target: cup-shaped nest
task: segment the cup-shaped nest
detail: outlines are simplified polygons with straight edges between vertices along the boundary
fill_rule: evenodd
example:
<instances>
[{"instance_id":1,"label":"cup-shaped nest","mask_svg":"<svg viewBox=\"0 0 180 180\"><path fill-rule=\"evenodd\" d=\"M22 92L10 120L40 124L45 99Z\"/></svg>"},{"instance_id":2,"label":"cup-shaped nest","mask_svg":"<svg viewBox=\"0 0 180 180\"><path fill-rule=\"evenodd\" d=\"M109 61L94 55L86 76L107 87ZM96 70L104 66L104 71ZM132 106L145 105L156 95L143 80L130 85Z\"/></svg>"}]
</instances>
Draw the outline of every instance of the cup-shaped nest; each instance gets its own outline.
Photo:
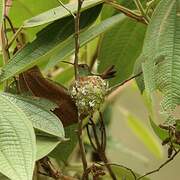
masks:
<instances>
[{"instance_id":1,"label":"cup-shaped nest","mask_svg":"<svg viewBox=\"0 0 180 180\"><path fill-rule=\"evenodd\" d=\"M97 109L98 111L100 107L104 101L105 97L108 87L108 83L100 77L98 76L84 76L86 77L81 77L73 83L70 87L69 91L71 96L75 102L76 105L79 113L87 116L88 115L92 115Z\"/></svg>"}]
</instances>

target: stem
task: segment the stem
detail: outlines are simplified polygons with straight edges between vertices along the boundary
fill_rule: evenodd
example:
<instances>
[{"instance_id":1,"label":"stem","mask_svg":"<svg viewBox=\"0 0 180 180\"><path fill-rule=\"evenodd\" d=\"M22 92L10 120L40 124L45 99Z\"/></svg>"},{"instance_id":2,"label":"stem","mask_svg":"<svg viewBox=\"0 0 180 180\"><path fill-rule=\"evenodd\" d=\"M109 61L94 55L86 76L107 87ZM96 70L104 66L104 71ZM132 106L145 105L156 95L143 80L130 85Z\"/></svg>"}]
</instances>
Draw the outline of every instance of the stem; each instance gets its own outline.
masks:
<instances>
[{"instance_id":1,"label":"stem","mask_svg":"<svg viewBox=\"0 0 180 180\"><path fill-rule=\"evenodd\" d=\"M66 7L64 3L60 0L56 0L61 4L62 8L63 6L65 10L66 9L70 14L71 15L72 15L75 20L76 17L71 10Z\"/></svg>"},{"instance_id":2,"label":"stem","mask_svg":"<svg viewBox=\"0 0 180 180\"><path fill-rule=\"evenodd\" d=\"M160 169L162 168L174 159L180 151L180 149L174 153L174 155L162 164L156 169L146 173L143 175L137 178L137 180L139 180L149 175L154 173L159 172Z\"/></svg>"},{"instance_id":3,"label":"stem","mask_svg":"<svg viewBox=\"0 0 180 180\"><path fill-rule=\"evenodd\" d=\"M105 152L101 154L101 158L104 163L104 164L106 167L110 175L113 180L117 180L117 179L113 171L112 170L111 166L108 162L108 160L106 156Z\"/></svg>"},{"instance_id":4,"label":"stem","mask_svg":"<svg viewBox=\"0 0 180 180\"><path fill-rule=\"evenodd\" d=\"M140 76L143 72L141 70L139 73L133 76L118 84L112 87L108 90L108 94L109 94L113 91L117 89L119 87L125 84L131 80L135 78Z\"/></svg>"},{"instance_id":5,"label":"stem","mask_svg":"<svg viewBox=\"0 0 180 180\"><path fill-rule=\"evenodd\" d=\"M8 50L9 49L13 43L17 38L20 32L22 31L23 27L22 25L19 29L18 27L18 29L13 36L12 39L11 38L8 44L7 45Z\"/></svg>"},{"instance_id":6,"label":"stem","mask_svg":"<svg viewBox=\"0 0 180 180\"><path fill-rule=\"evenodd\" d=\"M101 146L102 144L106 144L99 141L96 129L96 126L92 119L90 117L90 120L94 136L94 138L97 148L93 150L97 150L96 151L99 155L99 156L104 163L104 164L106 167L110 175L113 180L117 180L117 179L114 173L111 168L112 167L108 164L108 160L106 156L105 149L106 146L104 145L105 146ZM106 143L107 139L106 136L105 127L101 127L103 128L101 129L103 132L104 136L103 141L105 141ZM101 120L102 122L103 120L103 118L101 113L100 112L101 118L100 116ZM102 126L104 126L104 123L102 123ZM92 142L91 140L90 142Z\"/></svg>"},{"instance_id":7,"label":"stem","mask_svg":"<svg viewBox=\"0 0 180 180\"><path fill-rule=\"evenodd\" d=\"M79 145L81 156L81 158L82 160L84 173L82 174L85 174L87 167L87 163L85 150L82 138L82 127L83 129L82 124L83 126L82 122L83 122L81 118L79 116L78 119L78 137ZM88 175L83 178L84 179L88 179Z\"/></svg>"},{"instance_id":8,"label":"stem","mask_svg":"<svg viewBox=\"0 0 180 180\"><path fill-rule=\"evenodd\" d=\"M82 12L80 12L82 4L83 4L83 0L78 0L78 7L75 19L75 53L74 66L75 78L77 81L78 77L78 64L79 56L78 58L80 45L79 43L80 43L79 39L80 27L80 13ZM78 138L80 151L81 155L81 159L82 159L84 173L82 174L84 175L86 171L88 165L87 164L86 155L84 146L82 136L82 131L83 127L82 120L80 117L80 115L78 115ZM84 176L83 175L83 179L88 179L88 174Z\"/></svg>"},{"instance_id":9,"label":"stem","mask_svg":"<svg viewBox=\"0 0 180 180\"><path fill-rule=\"evenodd\" d=\"M86 128L88 137L91 145L95 152L97 151L97 149L91 137L90 130L89 129L89 125L87 124Z\"/></svg>"},{"instance_id":10,"label":"stem","mask_svg":"<svg viewBox=\"0 0 180 180\"><path fill-rule=\"evenodd\" d=\"M79 43L80 43L79 39L80 27L80 12L83 1L84 0L78 0L78 7L75 19L75 55L74 64L75 78L77 81L78 77L78 63L79 57L78 57L80 45Z\"/></svg>"},{"instance_id":11,"label":"stem","mask_svg":"<svg viewBox=\"0 0 180 180\"><path fill-rule=\"evenodd\" d=\"M7 47L6 49L6 47L8 43L7 37L5 31L6 33L6 28L5 19L3 19L3 22L1 28L1 38L2 50L3 60L3 64L5 65L7 64L9 59L10 59L9 51ZM4 90L6 90L8 86L8 81L7 79L4 83Z\"/></svg>"},{"instance_id":12,"label":"stem","mask_svg":"<svg viewBox=\"0 0 180 180\"><path fill-rule=\"evenodd\" d=\"M11 31L12 29L13 34L15 34L16 30L14 28L12 23L10 19L6 14L4 17L8 22L10 26Z\"/></svg>"},{"instance_id":13,"label":"stem","mask_svg":"<svg viewBox=\"0 0 180 180\"><path fill-rule=\"evenodd\" d=\"M148 23L150 19L147 15L140 1L141 0L134 0L134 2L141 13L142 17L143 16L147 23Z\"/></svg>"},{"instance_id":14,"label":"stem","mask_svg":"<svg viewBox=\"0 0 180 180\"><path fill-rule=\"evenodd\" d=\"M138 14L131 10L127 8L124 8L126 7L119 5L121 4L116 3L106 0L105 0L105 4L106 2L109 6L110 5L117 10L121 12L127 16L136 20L143 23L144 24L148 24L143 17L144 16L142 16L139 14Z\"/></svg>"},{"instance_id":15,"label":"stem","mask_svg":"<svg viewBox=\"0 0 180 180\"><path fill-rule=\"evenodd\" d=\"M1 32L1 37L2 49L3 57L4 65L8 63L9 57L9 52L7 48L6 49L7 42L8 44L5 32L5 19L3 25L2 23Z\"/></svg>"}]
</instances>

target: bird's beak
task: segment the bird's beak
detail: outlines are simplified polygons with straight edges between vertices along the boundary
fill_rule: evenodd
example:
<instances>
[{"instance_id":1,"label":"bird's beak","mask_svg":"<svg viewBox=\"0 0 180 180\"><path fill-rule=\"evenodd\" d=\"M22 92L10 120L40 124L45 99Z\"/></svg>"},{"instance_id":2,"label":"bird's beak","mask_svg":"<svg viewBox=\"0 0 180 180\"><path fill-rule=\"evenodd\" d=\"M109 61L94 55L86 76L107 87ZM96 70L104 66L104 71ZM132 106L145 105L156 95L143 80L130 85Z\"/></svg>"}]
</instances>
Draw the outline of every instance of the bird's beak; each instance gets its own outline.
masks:
<instances>
[{"instance_id":1,"label":"bird's beak","mask_svg":"<svg viewBox=\"0 0 180 180\"><path fill-rule=\"evenodd\" d=\"M73 65L75 64L70 62L65 61L61 61L63 63L65 63Z\"/></svg>"}]
</instances>

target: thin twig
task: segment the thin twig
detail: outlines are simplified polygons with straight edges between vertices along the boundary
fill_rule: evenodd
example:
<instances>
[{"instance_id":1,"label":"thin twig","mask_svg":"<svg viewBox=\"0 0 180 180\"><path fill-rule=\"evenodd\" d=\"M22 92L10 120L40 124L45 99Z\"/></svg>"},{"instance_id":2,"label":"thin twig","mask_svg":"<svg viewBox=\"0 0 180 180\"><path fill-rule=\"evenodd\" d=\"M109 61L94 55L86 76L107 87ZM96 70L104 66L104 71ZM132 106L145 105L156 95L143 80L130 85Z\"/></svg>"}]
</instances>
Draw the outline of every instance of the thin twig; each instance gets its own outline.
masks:
<instances>
[{"instance_id":1,"label":"thin twig","mask_svg":"<svg viewBox=\"0 0 180 180\"><path fill-rule=\"evenodd\" d=\"M121 12L127 16L138 21L139 22L144 23L142 24L147 24L147 23L144 18L144 17L139 14L138 14L131 10L125 7L120 5L120 4L114 2L108 1L110 0L105 0L105 4L106 2L109 6L110 5L117 10Z\"/></svg>"},{"instance_id":2,"label":"thin twig","mask_svg":"<svg viewBox=\"0 0 180 180\"><path fill-rule=\"evenodd\" d=\"M79 44L79 36L80 26L79 28L80 24L80 12L83 1L84 0L78 0L78 7L77 11L76 16L72 16L75 18L75 53L74 66L75 74L75 78L77 81L78 67L78 63L79 57L78 57L80 45ZM86 157L85 150L82 138L82 120L79 115L78 120L78 136L79 144L81 155L83 166L84 172L86 171L87 167L87 162ZM85 178L87 178L86 176Z\"/></svg>"},{"instance_id":3,"label":"thin twig","mask_svg":"<svg viewBox=\"0 0 180 180\"><path fill-rule=\"evenodd\" d=\"M100 151L101 147L99 140L97 135L96 126L91 117L90 120L90 121L92 125L92 128L94 136L95 141L97 146L97 150Z\"/></svg>"},{"instance_id":4,"label":"thin twig","mask_svg":"<svg viewBox=\"0 0 180 180\"><path fill-rule=\"evenodd\" d=\"M9 24L11 29L13 33L13 35L14 37L16 33L16 29L14 27L12 22L8 16L6 14L5 18ZM22 47L23 45L19 40L17 35L16 38L13 40L16 40L17 46L19 50L19 46ZM10 43L7 43L7 47L5 47L9 49L12 44L13 43L12 41L10 45Z\"/></svg>"},{"instance_id":5,"label":"thin twig","mask_svg":"<svg viewBox=\"0 0 180 180\"><path fill-rule=\"evenodd\" d=\"M97 148L96 152L97 152L100 158L104 163L112 179L115 180L117 179L113 171L112 170L110 165L108 165L108 160L106 156L105 149L104 147L106 146L101 146L102 142L100 142L100 141L97 134L96 127L95 123L93 121L91 117L90 120L94 136L95 141ZM104 133L103 137L104 135L103 141L107 141L106 136L106 132L102 132ZM106 131L104 126L101 130ZM102 119L101 119L103 122L103 117L101 116ZM104 125L104 124L105 123L101 124Z\"/></svg>"},{"instance_id":6,"label":"thin twig","mask_svg":"<svg viewBox=\"0 0 180 180\"><path fill-rule=\"evenodd\" d=\"M149 175L160 171L160 169L164 167L165 166L170 162L177 156L180 151L180 148L179 150L175 152L173 156L167 160L156 169L146 173L143 175L137 178L137 180L139 180Z\"/></svg>"},{"instance_id":7,"label":"thin twig","mask_svg":"<svg viewBox=\"0 0 180 180\"><path fill-rule=\"evenodd\" d=\"M87 124L86 127L87 133L90 143L94 150L95 151L97 151L97 148L94 143L91 137L90 131L89 128L89 124Z\"/></svg>"},{"instance_id":8,"label":"thin twig","mask_svg":"<svg viewBox=\"0 0 180 180\"><path fill-rule=\"evenodd\" d=\"M101 137L101 148L105 151L106 148L107 138L105 127L103 119L103 116L101 112L99 112L101 125L102 130L100 131L102 132Z\"/></svg>"},{"instance_id":9,"label":"thin twig","mask_svg":"<svg viewBox=\"0 0 180 180\"><path fill-rule=\"evenodd\" d=\"M51 163L50 159L46 156L45 157L39 160L39 162L41 166L45 172L45 173L42 174L42 172L40 172L41 174L47 176L51 177L56 180L60 180L62 175L60 171L56 169L52 163Z\"/></svg>"},{"instance_id":10,"label":"thin twig","mask_svg":"<svg viewBox=\"0 0 180 180\"><path fill-rule=\"evenodd\" d=\"M6 47L8 43L8 41L6 33L6 24L5 19L4 17L3 22L1 26L1 44L2 48L1 46L2 49L3 63L5 65L7 64L9 59L10 59L9 49L6 48ZM7 79L4 83L4 90L6 90L8 86L8 81Z\"/></svg>"},{"instance_id":11,"label":"thin twig","mask_svg":"<svg viewBox=\"0 0 180 180\"><path fill-rule=\"evenodd\" d=\"M13 35L12 40L11 38L6 48L9 49L13 43L17 38L19 34L23 29L23 26L22 26L19 28L18 29L14 35Z\"/></svg>"},{"instance_id":12,"label":"thin twig","mask_svg":"<svg viewBox=\"0 0 180 180\"><path fill-rule=\"evenodd\" d=\"M10 19L7 15L4 16L5 18L8 22L13 33L14 35L16 31L14 28L12 23Z\"/></svg>"},{"instance_id":13,"label":"thin twig","mask_svg":"<svg viewBox=\"0 0 180 180\"><path fill-rule=\"evenodd\" d=\"M138 8L141 13L141 14L144 18L147 24L148 24L150 19L146 13L140 1L138 0L134 0L134 4L135 3L137 8Z\"/></svg>"},{"instance_id":14,"label":"thin twig","mask_svg":"<svg viewBox=\"0 0 180 180\"><path fill-rule=\"evenodd\" d=\"M110 175L113 180L117 180L117 179L110 165L109 164L108 160L106 156L105 152L104 152L100 154L101 156L101 158L104 163L106 167L109 172Z\"/></svg>"},{"instance_id":15,"label":"thin twig","mask_svg":"<svg viewBox=\"0 0 180 180\"><path fill-rule=\"evenodd\" d=\"M140 76L143 72L141 70L139 73L133 76L118 84L114 86L108 90L108 94L109 94L113 91L115 90L119 87L125 84L131 80L135 78Z\"/></svg>"},{"instance_id":16,"label":"thin twig","mask_svg":"<svg viewBox=\"0 0 180 180\"><path fill-rule=\"evenodd\" d=\"M82 138L82 130L83 126L82 128L83 123L82 125L82 120L79 116L78 119L78 138L80 151L81 155L81 159L83 164L83 169L84 171L83 176L84 174L85 173L88 166L87 164L86 155L85 149ZM85 175L84 180L88 179L87 175L86 177Z\"/></svg>"},{"instance_id":17,"label":"thin twig","mask_svg":"<svg viewBox=\"0 0 180 180\"><path fill-rule=\"evenodd\" d=\"M80 25L80 15L81 7L83 3L83 0L78 0L78 7L75 19L75 53L74 66L75 78L77 81L78 77L78 66L79 56L78 58L80 45L79 43L80 41L79 42ZM84 172L83 174L85 173L88 166L87 163L85 150L82 138L82 118L81 120L80 115L78 115L78 135L79 145L81 156L82 161L83 165ZM88 175L82 178L87 179L88 179Z\"/></svg>"},{"instance_id":18,"label":"thin twig","mask_svg":"<svg viewBox=\"0 0 180 180\"><path fill-rule=\"evenodd\" d=\"M71 15L72 15L75 20L76 17L72 11L66 7L66 5L60 0L56 0L61 4L62 8L63 6L65 10L66 9L70 14Z\"/></svg>"},{"instance_id":19,"label":"thin twig","mask_svg":"<svg viewBox=\"0 0 180 180\"><path fill-rule=\"evenodd\" d=\"M80 15L81 7L83 3L83 0L78 0L78 7L75 19L75 55L74 64L75 78L77 81L78 77L78 65L79 57L78 57L80 45L79 35L80 31Z\"/></svg>"}]
</instances>

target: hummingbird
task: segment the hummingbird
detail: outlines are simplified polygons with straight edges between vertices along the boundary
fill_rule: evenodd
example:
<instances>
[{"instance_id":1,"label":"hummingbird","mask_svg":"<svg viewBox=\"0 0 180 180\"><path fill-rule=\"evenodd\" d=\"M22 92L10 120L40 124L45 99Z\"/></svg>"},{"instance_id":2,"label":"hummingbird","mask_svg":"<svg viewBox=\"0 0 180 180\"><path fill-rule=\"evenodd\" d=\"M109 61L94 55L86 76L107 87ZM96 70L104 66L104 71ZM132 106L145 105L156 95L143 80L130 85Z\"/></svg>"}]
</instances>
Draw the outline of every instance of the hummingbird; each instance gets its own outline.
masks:
<instances>
[{"instance_id":1,"label":"hummingbird","mask_svg":"<svg viewBox=\"0 0 180 180\"><path fill-rule=\"evenodd\" d=\"M79 77L88 76L99 76L103 79L109 79L115 77L116 72L115 67L114 65L109 66L108 68L104 70L101 74L95 74L91 72L90 67L86 64L78 64L78 73ZM61 62L73 65L75 64L65 61L61 61Z\"/></svg>"}]
</instances>

